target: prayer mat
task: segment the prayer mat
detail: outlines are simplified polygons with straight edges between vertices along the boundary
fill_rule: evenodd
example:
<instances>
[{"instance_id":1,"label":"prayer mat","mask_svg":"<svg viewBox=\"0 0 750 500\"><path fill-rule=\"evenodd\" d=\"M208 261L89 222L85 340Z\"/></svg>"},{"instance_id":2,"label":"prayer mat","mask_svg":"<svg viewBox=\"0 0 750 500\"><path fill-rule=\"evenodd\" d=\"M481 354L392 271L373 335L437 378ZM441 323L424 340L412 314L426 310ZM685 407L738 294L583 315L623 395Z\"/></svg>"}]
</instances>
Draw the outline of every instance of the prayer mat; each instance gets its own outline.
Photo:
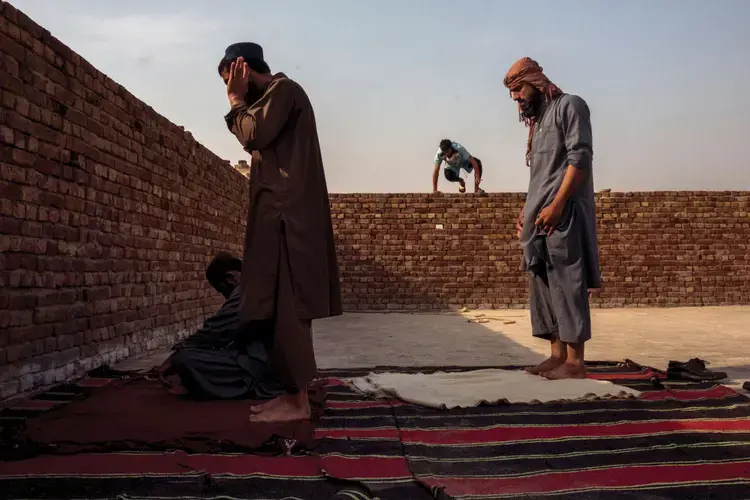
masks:
<instances>
[{"instance_id":1,"label":"prayer mat","mask_svg":"<svg viewBox=\"0 0 750 500\"><path fill-rule=\"evenodd\" d=\"M278 424L250 423L248 419L253 400L229 400L197 401L168 394L155 373L143 375L100 368L76 383L57 387L31 400L16 403L1 413L0 418L7 418L10 424L26 411L33 409L49 409L35 418L24 419L24 426L6 432L6 437L14 443L13 455L21 457L43 453L70 454L88 452L170 450L181 450L192 453L237 452L291 452L294 448L309 446L313 438L314 422L322 412L325 381L319 382L311 388L310 394L313 411L313 421Z\"/></svg>"},{"instance_id":2,"label":"prayer mat","mask_svg":"<svg viewBox=\"0 0 750 500\"><path fill-rule=\"evenodd\" d=\"M440 409L466 408L486 404L511 403L540 403L615 398L636 398L643 395L638 391L607 381L590 378L582 379L551 380L520 370L483 369L463 372L408 373L375 373L347 380L347 384L359 392L378 398L395 398L411 404Z\"/></svg>"},{"instance_id":3,"label":"prayer mat","mask_svg":"<svg viewBox=\"0 0 750 500\"><path fill-rule=\"evenodd\" d=\"M747 498L750 487L750 398L719 384L667 380L664 372L630 363L590 363L590 374L601 380L608 380L643 393L640 399L604 399L555 403L489 405L441 411L391 400L366 398L346 385L345 380L377 371L420 372L462 372L468 368L407 369L394 367L327 371L326 412L317 422L314 449L305 455L267 456L225 453L143 452L41 456L0 464L0 488L3 498L227 497L270 500L295 499L421 500L426 499L507 499L514 498L567 500L622 499L710 499ZM18 408L14 417L32 419L50 399Z\"/></svg>"}]
</instances>

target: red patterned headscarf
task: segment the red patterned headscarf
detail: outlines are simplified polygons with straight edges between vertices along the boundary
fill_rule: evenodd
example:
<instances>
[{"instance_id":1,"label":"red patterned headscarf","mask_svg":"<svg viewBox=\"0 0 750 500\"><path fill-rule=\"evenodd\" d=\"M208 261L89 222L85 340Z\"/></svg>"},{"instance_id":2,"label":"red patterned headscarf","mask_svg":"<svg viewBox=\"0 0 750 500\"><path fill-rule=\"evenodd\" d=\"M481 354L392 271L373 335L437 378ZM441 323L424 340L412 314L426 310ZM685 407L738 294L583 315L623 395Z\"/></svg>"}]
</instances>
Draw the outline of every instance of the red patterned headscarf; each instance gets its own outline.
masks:
<instances>
[{"instance_id":1,"label":"red patterned headscarf","mask_svg":"<svg viewBox=\"0 0 750 500\"><path fill-rule=\"evenodd\" d=\"M535 61L528 57L524 57L515 62L508 71L503 82L506 87L511 92L518 89L524 83L528 83L540 91L546 98L548 102L560 95L564 92L549 80L543 72L543 68ZM526 161L528 167L530 165L531 157L531 146L534 133L534 125L537 117L529 118L523 117L519 106L519 114L520 120L530 129L527 142Z\"/></svg>"}]
</instances>

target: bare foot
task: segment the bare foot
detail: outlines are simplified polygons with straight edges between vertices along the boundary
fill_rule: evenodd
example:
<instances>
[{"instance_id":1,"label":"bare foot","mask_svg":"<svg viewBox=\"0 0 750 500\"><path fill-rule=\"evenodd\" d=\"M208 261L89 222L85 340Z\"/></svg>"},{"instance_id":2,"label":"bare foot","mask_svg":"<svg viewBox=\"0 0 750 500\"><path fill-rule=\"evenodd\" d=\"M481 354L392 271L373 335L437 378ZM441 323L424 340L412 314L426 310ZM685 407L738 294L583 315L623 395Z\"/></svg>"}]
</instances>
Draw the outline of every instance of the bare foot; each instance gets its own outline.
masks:
<instances>
[{"instance_id":1,"label":"bare foot","mask_svg":"<svg viewBox=\"0 0 750 500\"><path fill-rule=\"evenodd\" d=\"M542 376L551 380L574 379L581 379L586 378L586 370L584 365L568 363L564 363L551 370L541 373Z\"/></svg>"},{"instance_id":2,"label":"bare foot","mask_svg":"<svg viewBox=\"0 0 750 500\"><path fill-rule=\"evenodd\" d=\"M530 373L535 375L539 375L553 370L557 368L565 363L565 358L551 357L536 366L526 368L526 371Z\"/></svg>"},{"instance_id":3,"label":"bare foot","mask_svg":"<svg viewBox=\"0 0 750 500\"><path fill-rule=\"evenodd\" d=\"M275 423L310 420L311 416L311 410L306 393L291 395L283 395L277 398L268 404L258 413L251 413L249 420L255 423Z\"/></svg>"},{"instance_id":4,"label":"bare foot","mask_svg":"<svg viewBox=\"0 0 750 500\"><path fill-rule=\"evenodd\" d=\"M251 406L250 409L251 414L257 414L280 404L281 402L281 398L277 397L259 404Z\"/></svg>"},{"instance_id":5,"label":"bare foot","mask_svg":"<svg viewBox=\"0 0 750 500\"><path fill-rule=\"evenodd\" d=\"M188 389L181 385L173 385L172 387L168 388L167 392L172 395L178 396L182 396L188 394Z\"/></svg>"}]
</instances>

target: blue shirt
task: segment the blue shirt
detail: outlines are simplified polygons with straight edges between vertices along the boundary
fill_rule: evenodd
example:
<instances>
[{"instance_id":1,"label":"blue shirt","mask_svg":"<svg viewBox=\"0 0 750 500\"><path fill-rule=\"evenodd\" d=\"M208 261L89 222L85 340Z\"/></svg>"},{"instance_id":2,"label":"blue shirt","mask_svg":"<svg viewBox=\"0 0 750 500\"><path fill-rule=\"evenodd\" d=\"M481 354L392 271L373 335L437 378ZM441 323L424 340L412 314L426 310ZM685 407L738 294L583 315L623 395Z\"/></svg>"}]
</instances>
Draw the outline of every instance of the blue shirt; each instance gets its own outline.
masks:
<instances>
[{"instance_id":1,"label":"blue shirt","mask_svg":"<svg viewBox=\"0 0 750 500\"><path fill-rule=\"evenodd\" d=\"M435 158L435 165L439 166L444 163L446 169L452 170L458 174L462 168L469 173L473 170L473 166L469 162L471 156L467 150L463 146L456 142L452 142L452 147L455 152L451 159L447 158L439 148Z\"/></svg>"}]
</instances>

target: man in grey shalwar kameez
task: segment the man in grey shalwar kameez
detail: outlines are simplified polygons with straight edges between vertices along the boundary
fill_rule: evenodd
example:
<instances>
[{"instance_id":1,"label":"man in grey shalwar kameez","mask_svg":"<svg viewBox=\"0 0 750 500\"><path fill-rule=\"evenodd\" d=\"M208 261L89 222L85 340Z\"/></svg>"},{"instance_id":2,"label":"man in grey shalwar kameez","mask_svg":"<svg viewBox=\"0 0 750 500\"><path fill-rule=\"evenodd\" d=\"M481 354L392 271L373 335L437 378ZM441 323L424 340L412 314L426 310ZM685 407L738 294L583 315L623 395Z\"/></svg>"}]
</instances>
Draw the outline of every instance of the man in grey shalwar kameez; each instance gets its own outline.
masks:
<instances>
[{"instance_id":1,"label":"man in grey shalwar kameez","mask_svg":"<svg viewBox=\"0 0 750 500\"><path fill-rule=\"evenodd\" d=\"M199 399L226 399L245 398L257 400L274 398L282 393L280 382L271 372L264 332L260 331L254 336L236 334L240 320L239 309L241 295L240 284L243 261L226 252L220 252L211 262L206 271L207 281L227 299L217 312L206 319L200 329L173 347L173 353L159 369L160 378L170 387L169 392L175 395L184 395Z\"/></svg>"},{"instance_id":2,"label":"man in grey shalwar kameez","mask_svg":"<svg viewBox=\"0 0 750 500\"><path fill-rule=\"evenodd\" d=\"M517 226L524 255L522 268L530 273L530 311L533 335L551 341L551 357L528 371L552 379L585 378L584 345L591 337L591 321L589 305L589 290L601 287L596 230L595 207L592 168L592 134L589 109L584 100L577 96L564 93L545 76L540 66L529 57L516 62L507 73L504 83L517 103L521 119L530 128L526 158L530 171L530 183L524 208L519 216Z\"/></svg>"}]
</instances>

